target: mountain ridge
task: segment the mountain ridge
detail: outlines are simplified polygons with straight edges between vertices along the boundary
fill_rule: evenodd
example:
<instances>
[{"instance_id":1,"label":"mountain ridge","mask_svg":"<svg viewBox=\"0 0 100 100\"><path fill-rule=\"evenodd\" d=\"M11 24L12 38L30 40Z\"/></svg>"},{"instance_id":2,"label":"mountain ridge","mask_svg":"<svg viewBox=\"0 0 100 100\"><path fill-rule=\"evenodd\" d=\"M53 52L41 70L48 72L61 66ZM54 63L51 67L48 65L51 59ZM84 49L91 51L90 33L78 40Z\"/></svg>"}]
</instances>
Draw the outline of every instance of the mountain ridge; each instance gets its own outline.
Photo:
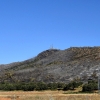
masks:
<instances>
[{"instance_id":1,"label":"mountain ridge","mask_svg":"<svg viewBox=\"0 0 100 100\"><path fill-rule=\"evenodd\" d=\"M85 82L86 81L90 78L95 79L97 79L99 66L100 66L100 47L70 47L70 48L63 50L56 49L52 49L46 50L40 53L35 57L21 62L16 62L4 65L0 65L0 82L15 82L19 81L30 82L28 81L35 82L44 82L48 83L53 82L69 82L77 78L80 79Z\"/></svg>"}]
</instances>

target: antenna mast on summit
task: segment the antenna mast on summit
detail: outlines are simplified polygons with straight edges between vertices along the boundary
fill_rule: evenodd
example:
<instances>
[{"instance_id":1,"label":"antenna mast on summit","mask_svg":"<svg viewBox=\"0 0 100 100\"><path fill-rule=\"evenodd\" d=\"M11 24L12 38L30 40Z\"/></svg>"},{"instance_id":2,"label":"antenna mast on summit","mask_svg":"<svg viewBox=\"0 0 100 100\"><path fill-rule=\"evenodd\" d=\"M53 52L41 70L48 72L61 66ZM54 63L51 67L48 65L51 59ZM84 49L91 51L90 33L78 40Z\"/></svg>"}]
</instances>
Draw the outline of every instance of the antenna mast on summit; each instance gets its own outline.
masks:
<instances>
[{"instance_id":1,"label":"antenna mast on summit","mask_svg":"<svg viewBox=\"0 0 100 100\"><path fill-rule=\"evenodd\" d=\"M54 49L52 44L50 48L50 49Z\"/></svg>"}]
</instances>

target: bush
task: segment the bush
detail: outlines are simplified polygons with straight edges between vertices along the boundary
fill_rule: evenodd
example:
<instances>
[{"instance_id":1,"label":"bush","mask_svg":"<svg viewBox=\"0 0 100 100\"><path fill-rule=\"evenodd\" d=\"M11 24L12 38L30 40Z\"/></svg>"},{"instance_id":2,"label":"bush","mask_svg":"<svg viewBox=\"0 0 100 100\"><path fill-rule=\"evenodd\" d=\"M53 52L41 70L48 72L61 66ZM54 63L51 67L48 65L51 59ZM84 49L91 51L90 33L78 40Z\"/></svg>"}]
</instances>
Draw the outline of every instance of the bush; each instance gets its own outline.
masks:
<instances>
[{"instance_id":1,"label":"bush","mask_svg":"<svg viewBox=\"0 0 100 100\"><path fill-rule=\"evenodd\" d=\"M71 88L67 85L65 85L65 88L64 86L63 91L66 91L70 89Z\"/></svg>"},{"instance_id":2,"label":"bush","mask_svg":"<svg viewBox=\"0 0 100 100\"><path fill-rule=\"evenodd\" d=\"M47 85L48 89L53 90L57 90L58 86L57 83L50 83L48 84Z\"/></svg>"},{"instance_id":3,"label":"bush","mask_svg":"<svg viewBox=\"0 0 100 100\"><path fill-rule=\"evenodd\" d=\"M98 87L97 83L91 83L87 84L84 84L82 88L82 91L85 92L93 92L93 91L98 89Z\"/></svg>"},{"instance_id":4,"label":"bush","mask_svg":"<svg viewBox=\"0 0 100 100\"><path fill-rule=\"evenodd\" d=\"M7 83L5 84L0 85L3 87L1 88L2 90L11 91L16 90L16 88L13 84Z\"/></svg>"},{"instance_id":5,"label":"bush","mask_svg":"<svg viewBox=\"0 0 100 100\"><path fill-rule=\"evenodd\" d=\"M73 82L69 82L71 83L65 85L63 89L64 91L69 90L73 90L79 86L83 84L83 83L79 81L80 82L71 81Z\"/></svg>"},{"instance_id":6,"label":"bush","mask_svg":"<svg viewBox=\"0 0 100 100\"><path fill-rule=\"evenodd\" d=\"M37 83L35 89L36 90L40 91L43 90L47 90L48 88L46 84L41 82L39 83Z\"/></svg>"}]
</instances>

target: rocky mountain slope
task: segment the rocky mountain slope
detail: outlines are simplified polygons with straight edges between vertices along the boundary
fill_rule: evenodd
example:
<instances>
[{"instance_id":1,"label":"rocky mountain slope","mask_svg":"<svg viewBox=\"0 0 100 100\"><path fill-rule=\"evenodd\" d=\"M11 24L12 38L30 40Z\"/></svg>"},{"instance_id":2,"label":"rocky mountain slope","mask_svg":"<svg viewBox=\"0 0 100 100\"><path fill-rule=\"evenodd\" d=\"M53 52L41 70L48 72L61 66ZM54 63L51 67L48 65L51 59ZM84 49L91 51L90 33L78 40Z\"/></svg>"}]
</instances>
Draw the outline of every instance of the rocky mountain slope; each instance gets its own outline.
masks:
<instances>
[{"instance_id":1,"label":"rocky mountain slope","mask_svg":"<svg viewBox=\"0 0 100 100\"><path fill-rule=\"evenodd\" d=\"M39 54L34 58L26 60L27 61L13 63L4 65L0 65L0 82L27 82L40 81L49 83L50 82L68 82L74 79L79 79L83 81L87 81L89 78L96 79L97 79L98 74L100 66L100 47L73 47L63 50L52 49L44 51Z\"/></svg>"}]
</instances>

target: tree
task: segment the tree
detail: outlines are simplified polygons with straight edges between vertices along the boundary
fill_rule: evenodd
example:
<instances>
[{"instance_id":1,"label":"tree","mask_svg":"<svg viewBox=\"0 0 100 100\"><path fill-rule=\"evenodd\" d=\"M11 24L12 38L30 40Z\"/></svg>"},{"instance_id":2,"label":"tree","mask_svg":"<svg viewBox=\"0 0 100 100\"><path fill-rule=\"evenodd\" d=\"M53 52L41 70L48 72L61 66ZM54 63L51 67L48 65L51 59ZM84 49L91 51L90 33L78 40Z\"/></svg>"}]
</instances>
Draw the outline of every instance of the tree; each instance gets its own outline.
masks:
<instances>
[{"instance_id":1,"label":"tree","mask_svg":"<svg viewBox=\"0 0 100 100\"><path fill-rule=\"evenodd\" d=\"M84 84L82 88L82 91L85 92L93 92L93 91L98 89L98 87L97 83L91 83L87 84Z\"/></svg>"}]
</instances>

